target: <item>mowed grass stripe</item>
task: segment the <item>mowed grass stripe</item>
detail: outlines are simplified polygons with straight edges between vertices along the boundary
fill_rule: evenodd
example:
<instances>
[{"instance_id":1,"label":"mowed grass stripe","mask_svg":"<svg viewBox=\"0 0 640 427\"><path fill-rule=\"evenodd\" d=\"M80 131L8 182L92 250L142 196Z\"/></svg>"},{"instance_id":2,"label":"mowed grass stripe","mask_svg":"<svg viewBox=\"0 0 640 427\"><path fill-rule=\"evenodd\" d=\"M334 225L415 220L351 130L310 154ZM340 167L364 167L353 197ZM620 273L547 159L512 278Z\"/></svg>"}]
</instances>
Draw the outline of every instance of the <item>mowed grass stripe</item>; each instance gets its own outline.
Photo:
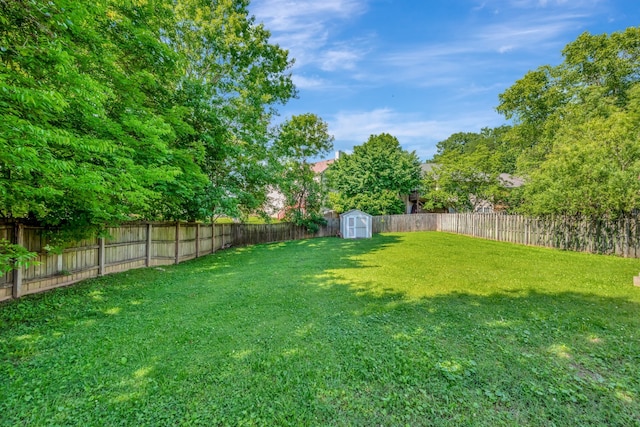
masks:
<instances>
[{"instance_id":1,"label":"mowed grass stripe","mask_svg":"<svg viewBox=\"0 0 640 427\"><path fill-rule=\"evenodd\" d=\"M640 261L518 246L440 233L396 233L355 241L327 238L233 249L176 266L132 271L0 305L0 424L7 425L440 425L640 425L640 289L631 286L632 277L640 272Z\"/></svg>"}]
</instances>

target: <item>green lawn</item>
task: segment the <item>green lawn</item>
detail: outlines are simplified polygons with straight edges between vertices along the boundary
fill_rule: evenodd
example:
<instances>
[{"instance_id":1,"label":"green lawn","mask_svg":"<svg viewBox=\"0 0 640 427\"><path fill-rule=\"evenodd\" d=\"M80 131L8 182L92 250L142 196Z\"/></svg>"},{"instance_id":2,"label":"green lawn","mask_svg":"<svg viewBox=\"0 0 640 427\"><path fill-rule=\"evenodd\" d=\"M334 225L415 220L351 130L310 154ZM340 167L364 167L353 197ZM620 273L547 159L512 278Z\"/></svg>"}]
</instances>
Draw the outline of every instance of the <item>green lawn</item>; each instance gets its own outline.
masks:
<instances>
[{"instance_id":1,"label":"green lawn","mask_svg":"<svg viewBox=\"0 0 640 427\"><path fill-rule=\"evenodd\" d=\"M233 249L176 266L130 271L0 305L0 425L332 425L430 425L541 426L564 425L625 426L640 425L640 289L632 286L632 277L640 272L640 261L517 246L440 233L397 233L356 241L328 238Z\"/></svg>"}]
</instances>

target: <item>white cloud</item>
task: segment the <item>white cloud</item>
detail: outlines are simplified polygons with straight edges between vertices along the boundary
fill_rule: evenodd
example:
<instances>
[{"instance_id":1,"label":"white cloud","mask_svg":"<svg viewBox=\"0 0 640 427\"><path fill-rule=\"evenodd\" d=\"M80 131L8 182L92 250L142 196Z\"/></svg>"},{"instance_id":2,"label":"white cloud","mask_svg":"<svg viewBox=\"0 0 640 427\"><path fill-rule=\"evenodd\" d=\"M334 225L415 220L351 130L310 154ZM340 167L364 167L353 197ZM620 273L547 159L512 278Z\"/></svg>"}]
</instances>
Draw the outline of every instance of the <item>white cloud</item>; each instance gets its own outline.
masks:
<instances>
[{"instance_id":1,"label":"white cloud","mask_svg":"<svg viewBox=\"0 0 640 427\"><path fill-rule=\"evenodd\" d=\"M340 23L347 20L358 16L366 11L366 0L257 0L251 8L258 21L264 22L266 27L272 32L272 40L291 52L291 56L296 58L296 68L311 64L316 64L327 70L337 70L339 63L335 61L341 53L343 57L348 54L347 66L352 68L359 57L358 51L334 45L332 41L334 34Z\"/></svg>"},{"instance_id":2,"label":"white cloud","mask_svg":"<svg viewBox=\"0 0 640 427\"><path fill-rule=\"evenodd\" d=\"M585 29L587 24L607 7L602 0L470 0L467 15L462 14L436 34L425 30L425 38L415 37L398 42L395 37L403 33L402 29L381 29L374 36L369 28L359 32L358 22L371 2L372 16L379 19L372 0L253 0L250 11L273 33L272 40L288 50L296 61L293 70L293 80L301 92L300 103L324 117L336 139L336 149L347 150L366 141L370 135L386 132L396 136L406 149L416 150L421 158L430 157L435 151L435 144L456 132L466 131L475 132L486 126L498 126L505 122L492 108L499 102L496 95L529 70L559 58L562 47ZM400 112L392 108L401 108L415 113Z\"/></svg>"},{"instance_id":3,"label":"white cloud","mask_svg":"<svg viewBox=\"0 0 640 427\"><path fill-rule=\"evenodd\" d=\"M478 6L472 8L472 11L479 11L483 10L486 6L486 2L481 2L483 3L478 4Z\"/></svg>"},{"instance_id":4,"label":"white cloud","mask_svg":"<svg viewBox=\"0 0 640 427\"><path fill-rule=\"evenodd\" d=\"M393 82L418 88L437 87L455 87L500 73L505 67L518 68L521 62L531 63L532 57L551 52L557 52L558 56L565 43L563 35L574 32L589 15L585 13L566 12L550 15L546 12L533 14L511 14L486 23L462 27L451 39L434 42L429 41L410 46L404 45L373 58L366 71L365 78L372 82ZM522 69L523 74L532 67L528 65Z\"/></svg>"},{"instance_id":5,"label":"white cloud","mask_svg":"<svg viewBox=\"0 0 640 427\"><path fill-rule=\"evenodd\" d=\"M289 31L293 28L298 28L304 23L308 23L315 20L325 21L337 17L345 18L355 13L361 13L365 7L365 3L361 0L325 0L321 1L313 0L256 0L253 9L257 15L268 23L268 27L277 31Z\"/></svg>"},{"instance_id":6,"label":"white cloud","mask_svg":"<svg viewBox=\"0 0 640 427\"><path fill-rule=\"evenodd\" d=\"M355 69L357 63L363 55L363 53L357 50L345 47L333 50L331 49L320 56L320 68L325 71L334 71L339 69L350 70Z\"/></svg>"},{"instance_id":7,"label":"white cloud","mask_svg":"<svg viewBox=\"0 0 640 427\"><path fill-rule=\"evenodd\" d=\"M535 18L531 17L527 18L511 19L502 23L487 26L479 30L476 36L476 41L469 48L476 52L498 52L503 53L507 51L535 51L552 44L556 44L561 35L576 28L578 22L588 16L584 14L568 13L551 17L547 16Z\"/></svg>"},{"instance_id":8,"label":"white cloud","mask_svg":"<svg viewBox=\"0 0 640 427\"><path fill-rule=\"evenodd\" d=\"M323 79L314 77L307 77L299 75L293 74L292 79L295 85L299 89L321 90L325 88L329 85L328 82Z\"/></svg>"},{"instance_id":9,"label":"white cloud","mask_svg":"<svg viewBox=\"0 0 640 427\"><path fill-rule=\"evenodd\" d=\"M579 8L590 7L603 2L603 0L526 0L490 0L492 5L507 7L511 7L523 9L534 9L545 8L562 7Z\"/></svg>"},{"instance_id":10,"label":"white cloud","mask_svg":"<svg viewBox=\"0 0 640 427\"><path fill-rule=\"evenodd\" d=\"M408 67L426 65L447 60L449 64L455 63L460 64L460 55L500 53L517 50L534 51L549 43L557 43L558 36L576 27L576 23L587 15L575 14L565 14L561 16L537 18L532 17L516 19L512 18L500 23L471 28L456 40L449 40L445 42L412 47L408 50L392 52L384 57L385 61Z\"/></svg>"}]
</instances>

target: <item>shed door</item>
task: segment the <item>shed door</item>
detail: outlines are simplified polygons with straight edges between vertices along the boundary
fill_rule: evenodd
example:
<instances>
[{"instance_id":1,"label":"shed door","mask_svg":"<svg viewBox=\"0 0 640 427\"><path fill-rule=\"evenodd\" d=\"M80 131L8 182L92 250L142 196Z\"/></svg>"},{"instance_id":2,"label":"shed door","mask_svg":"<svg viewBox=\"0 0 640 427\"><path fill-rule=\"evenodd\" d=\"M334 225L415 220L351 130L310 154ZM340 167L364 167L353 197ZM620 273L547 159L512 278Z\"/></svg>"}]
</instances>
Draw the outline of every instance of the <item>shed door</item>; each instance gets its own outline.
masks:
<instances>
[{"instance_id":1,"label":"shed door","mask_svg":"<svg viewBox=\"0 0 640 427\"><path fill-rule=\"evenodd\" d=\"M367 226L368 226L367 222L367 218L363 216L359 216L354 219L356 219L355 232L355 237L358 238L366 238L368 237Z\"/></svg>"},{"instance_id":2,"label":"shed door","mask_svg":"<svg viewBox=\"0 0 640 427\"><path fill-rule=\"evenodd\" d=\"M350 216L351 217L347 217L347 236L345 237L351 238L355 238L356 236L356 217Z\"/></svg>"}]
</instances>

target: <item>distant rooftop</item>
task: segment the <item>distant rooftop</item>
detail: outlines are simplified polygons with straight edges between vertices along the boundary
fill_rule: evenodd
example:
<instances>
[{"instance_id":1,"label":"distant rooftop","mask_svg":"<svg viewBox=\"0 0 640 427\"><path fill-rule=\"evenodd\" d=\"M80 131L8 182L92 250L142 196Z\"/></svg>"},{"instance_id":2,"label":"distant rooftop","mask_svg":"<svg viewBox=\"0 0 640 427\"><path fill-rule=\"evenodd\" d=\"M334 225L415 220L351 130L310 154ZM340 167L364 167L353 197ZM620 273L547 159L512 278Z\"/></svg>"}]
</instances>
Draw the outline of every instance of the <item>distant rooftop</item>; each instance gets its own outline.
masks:
<instances>
[{"instance_id":1,"label":"distant rooftop","mask_svg":"<svg viewBox=\"0 0 640 427\"><path fill-rule=\"evenodd\" d=\"M438 166L436 163L423 163L420 165L422 174L428 173L432 171L433 171L434 168Z\"/></svg>"},{"instance_id":2,"label":"distant rooftop","mask_svg":"<svg viewBox=\"0 0 640 427\"><path fill-rule=\"evenodd\" d=\"M314 173L319 174L323 173L332 163L334 163L335 159L328 159L330 160L325 160L317 162L312 164L312 169Z\"/></svg>"}]
</instances>

